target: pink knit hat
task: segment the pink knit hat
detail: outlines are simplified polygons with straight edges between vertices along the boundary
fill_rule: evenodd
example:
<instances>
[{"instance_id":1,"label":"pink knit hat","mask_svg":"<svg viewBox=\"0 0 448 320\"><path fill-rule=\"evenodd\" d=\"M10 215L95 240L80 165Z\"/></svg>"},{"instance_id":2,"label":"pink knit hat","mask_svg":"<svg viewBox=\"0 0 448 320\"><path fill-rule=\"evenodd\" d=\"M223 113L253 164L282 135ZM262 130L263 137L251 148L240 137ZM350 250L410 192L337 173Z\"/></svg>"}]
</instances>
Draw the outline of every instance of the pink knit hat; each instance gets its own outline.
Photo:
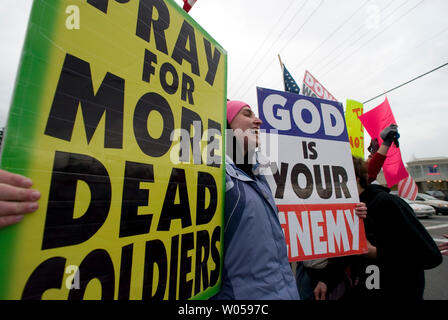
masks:
<instances>
[{"instance_id":1,"label":"pink knit hat","mask_svg":"<svg viewBox=\"0 0 448 320\"><path fill-rule=\"evenodd\" d=\"M247 103L240 101L232 100L234 101L228 101L227 104L227 120L229 124L230 124L235 117L243 107L250 107Z\"/></svg>"}]
</instances>

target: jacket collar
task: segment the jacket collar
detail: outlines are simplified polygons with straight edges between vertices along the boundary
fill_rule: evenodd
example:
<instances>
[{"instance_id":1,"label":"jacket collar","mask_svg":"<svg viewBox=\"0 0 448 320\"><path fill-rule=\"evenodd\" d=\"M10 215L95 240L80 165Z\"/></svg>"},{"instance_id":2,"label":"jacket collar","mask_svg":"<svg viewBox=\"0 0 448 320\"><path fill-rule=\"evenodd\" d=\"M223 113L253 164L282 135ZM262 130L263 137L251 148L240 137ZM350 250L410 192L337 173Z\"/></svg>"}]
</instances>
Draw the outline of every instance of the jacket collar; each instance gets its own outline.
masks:
<instances>
[{"instance_id":1,"label":"jacket collar","mask_svg":"<svg viewBox=\"0 0 448 320\"><path fill-rule=\"evenodd\" d=\"M271 164L270 160L260 152L256 151L254 154L254 164L252 170L255 175L263 175L263 172L267 172L264 170L273 170L270 168ZM253 181L253 179L249 177L239 169L236 166L234 162L230 156L226 154L226 172L231 176L240 180L245 181Z\"/></svg>"},{"instance_id":2,"label":"jacket collar","mask_svg":"<svg viewBox=\"0 0 448 320\"><path fill-rule=\"evenodd\" d=\"M226 154L226 173L230 176L241 181L254 181L254 180L245 174L242 170L238 169L232 159Z\"/></svg>"},{"instance_id":3,"label":"jacket collar","mask_svg":"<svg viewBox=\"0 0 448 320\"><path fill-rule=\"evenodd\" d=\"M263 167L269 166L269 160L265 163L260 163L261 157L256 156L255 162L256 162L253 166L254 175L261 176L264 181L265 186L267 189L263 191L257 183L253 184L255 189L265 200L271 207L276 214L277 212L277 208L272 197L272 192L270 196L267 192L271 192L271 191L266 181L259 171ZM251 182L256 182L241 170L237 168L232 159L226 154L226 173L230 176L240 181ZM268 158L263 156L266 160ZM256 171L258 167L258 172Z\"/></svg>"}]
</instances>

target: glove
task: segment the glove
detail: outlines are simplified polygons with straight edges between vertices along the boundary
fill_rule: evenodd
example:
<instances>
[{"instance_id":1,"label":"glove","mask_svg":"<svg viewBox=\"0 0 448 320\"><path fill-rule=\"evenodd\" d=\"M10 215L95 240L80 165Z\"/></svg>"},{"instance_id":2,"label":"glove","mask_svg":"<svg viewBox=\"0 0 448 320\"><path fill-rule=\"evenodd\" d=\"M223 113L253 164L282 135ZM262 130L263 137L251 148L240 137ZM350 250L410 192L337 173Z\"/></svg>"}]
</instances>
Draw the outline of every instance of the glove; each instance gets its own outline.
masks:
<instances>
[{"instance_id":1,"label":"glove","mask_svg":"<svg viewBox=\"0 0 448 320\"><path fill-rule=\"evenodd\" d=\"M394 143L395 143L398 148L399 146L398 140L400 136L398 132L398 126L395 124L391 124L391 125L385 128L380 134L381 139L383 140L383 144L386 146L390 147L394 141Z\"/></svg>"},{"instance_id":2,"label":"glove","mask_svg":"<svg viewBox=\"0 0 448 320\"><path fill-rule=\"evenodd\" d=\"M371 156L372 156L378 151L379 147L378 140L376 139L372 139L370 144L368 148L369 153L370 151Z\"/></svg>"}]
</instances>

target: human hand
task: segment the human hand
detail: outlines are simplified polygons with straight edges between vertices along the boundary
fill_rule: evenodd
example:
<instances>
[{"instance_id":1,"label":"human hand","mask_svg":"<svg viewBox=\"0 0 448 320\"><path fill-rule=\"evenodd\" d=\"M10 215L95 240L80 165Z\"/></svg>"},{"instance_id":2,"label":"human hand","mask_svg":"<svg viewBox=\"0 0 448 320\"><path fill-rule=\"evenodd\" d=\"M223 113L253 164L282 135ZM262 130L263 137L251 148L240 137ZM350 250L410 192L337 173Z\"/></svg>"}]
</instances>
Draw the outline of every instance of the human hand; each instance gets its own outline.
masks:
<instances>
[{"instance_id":1,"label":"human hand","mask_svg":"<svg viewBox=\"0 0 448 320\"><path fill-rule=\"evenodd\" d=\"M357 203L355 207L355 214L361 219L365 219L367 216L367 208L365 203L361 202L359 203Z\"/></svg>"},{"instance_id":2,"label":"human hand","mask_svg":"<svg viewBox=\"0 0 448 320\"><path fill-rule=\"evenodd\" d=\"M443 243L439 245L438 246L439 250L441 251L442 255L447 255L448 257L448 242L444 242L446 243ZM446 235L443 235L444 237L448 239L448 234L444 234Z\"/></svg>"},{"instance_id":3,"label":"human hand","mask_svg":"<svg viewBox=\"0 0 448 320\"><path fill-rule=\"evenodd\" d=\"M39 200L41 195L39 191L32 189L30 189L33 183L32 180L21 175L11 173L0 169L0 228L15 224L22 220L25 214L34 212L38 209L38 205L37 201Z\"/></svg>"},{"instance_id":4,"label":"human hand","mask_svg":"<svg viewBox=\"0 0 448 320\"><path fill-rule=\"evenodd\" d=\"M377 256L377 248L371 244L368 240L366 240L367 244L367 246L368 252L364 254L367 258L375 259Z\"/></svg>"},{"instance_id":5,"label":"human hand","mask_svg":"<svg viewBox=\"0 0 448 320\"><path fill-rule=\"evenodd\" d=\"M368 150L371 156L373 156L378 150L380 146L379 147L378 140L376 139L372 139L368 148Z\"/></svg>"},{"instance_id":6,"label":"human hand","mask_svg":"<svg viewBox=\"0 0 448 320\"><path fill-rule=\"evenodd\" d=\"M315 288L314 291L315 300L326 300L327 286L326 284L322 282L318 282L318 283Z\"/></svg>"},{"instance_id":7,"label":"human hand","mask_svg":"<svg viewBox=\"0 0 448 320\"><path fill-rule=\"evenodd\" d=\"M398 140L400 136L398 132L398 127L396 124L392 124L381 131L380 136L383 141L383 145L390 147L394 141L397 147L399 147Z\"/></svg>"}]
</instances>

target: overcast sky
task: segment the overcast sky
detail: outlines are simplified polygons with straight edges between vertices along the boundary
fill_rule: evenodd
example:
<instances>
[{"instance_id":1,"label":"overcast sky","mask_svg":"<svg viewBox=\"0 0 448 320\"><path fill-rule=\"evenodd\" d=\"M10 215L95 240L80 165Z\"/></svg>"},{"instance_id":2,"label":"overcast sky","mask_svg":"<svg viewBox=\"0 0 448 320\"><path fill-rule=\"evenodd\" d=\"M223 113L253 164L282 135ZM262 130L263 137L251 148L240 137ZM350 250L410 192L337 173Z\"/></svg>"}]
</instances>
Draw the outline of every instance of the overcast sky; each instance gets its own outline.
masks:
<instances>
[{"instance_id":1,"label":"overcast sky","mask_svg":"<svg viewBox=\"0 0 448 320\"><path fill-rule=\"evenodd\" d=\"M305 70L309 71L341 102L351 99L363 102L448 62L448 1L443 0L270 0L198 0L189 14L228 52L228 98L242 100L257 108L256 90L257 86L283 91L282 75L277 55L280 54L283 62L297 82L301 86ZM404 162L417 158L448 156L448 65L387 95L399 127L401 136L400 145ZM0 126L5 125L31 5L33 0L3 0L0 12ZM384 96L364 105L364 110L369 111L384 101ZM183 0L175 0L181 5Z\"/></svg>"}]
</instances>

